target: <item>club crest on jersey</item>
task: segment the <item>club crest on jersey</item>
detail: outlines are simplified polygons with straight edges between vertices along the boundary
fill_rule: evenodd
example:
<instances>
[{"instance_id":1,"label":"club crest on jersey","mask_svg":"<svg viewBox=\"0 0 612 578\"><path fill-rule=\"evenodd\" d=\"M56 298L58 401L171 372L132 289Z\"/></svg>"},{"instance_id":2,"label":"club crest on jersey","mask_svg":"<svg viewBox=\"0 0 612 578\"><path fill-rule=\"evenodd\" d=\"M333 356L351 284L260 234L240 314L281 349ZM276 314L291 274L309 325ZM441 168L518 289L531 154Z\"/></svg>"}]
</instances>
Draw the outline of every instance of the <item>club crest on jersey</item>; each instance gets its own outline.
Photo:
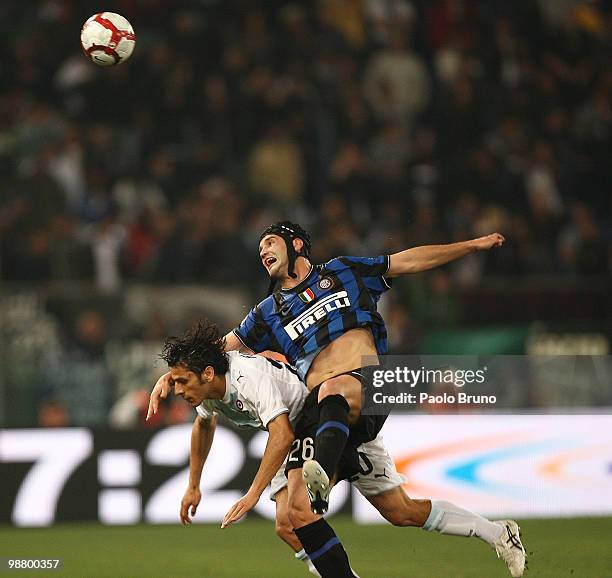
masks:
<instances>
[{"instance_id":1,"label":"club crest on jersey","mask_svg":"<svg viewBox=\"0 0 612 578\"><path fill-rule=\"evenodd\" d=\"M308 303L312 302L315 298L315 295L313 291L309 288L308 288L303 292L298 294L298 296L304 303Z\"/></svg>"},{"instance_id":2,"label":"club crest on jersey","mask_svg":"<svg viewBox=\"0 0 612 578\"><path fill-rule=\"evenodd\" d=\"M321 290L327 290L333 287L334 286L334 282L332 278L330 277L322 277L318 282L317 287Z\"/></svg>"},{"instance_id":3,"label":"club crest on jersey","mask_svg":"<svg viewBox=\"0 0 612 578\"><path fill-rule=\"evenodd\" d=\"M297 339L309 327L316 324L320 320L327 316L330 312L351 306L347 291L339 291L329 295L313 304L308 308L299 316L284 326L284 329L292 340Z\"/></svg>"}]
</instances>

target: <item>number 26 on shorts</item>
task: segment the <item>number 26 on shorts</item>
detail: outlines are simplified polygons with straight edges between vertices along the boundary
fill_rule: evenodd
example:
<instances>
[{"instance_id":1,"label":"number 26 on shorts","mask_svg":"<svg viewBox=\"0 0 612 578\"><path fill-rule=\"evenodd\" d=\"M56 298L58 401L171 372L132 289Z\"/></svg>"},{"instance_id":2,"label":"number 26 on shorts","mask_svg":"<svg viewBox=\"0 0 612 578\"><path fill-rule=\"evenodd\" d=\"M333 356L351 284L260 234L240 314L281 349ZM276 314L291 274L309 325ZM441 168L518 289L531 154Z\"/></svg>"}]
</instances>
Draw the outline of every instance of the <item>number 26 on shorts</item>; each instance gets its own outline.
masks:
<instances>
[{"instance_id":1,"label":"number 26 on shorts","mask_svg":"<svg viewBox=\"0 0 612 578\"><path fill-rule=\"evenodd\" d=\"M299 453L301 448L301 457L302 461L312 460L314 456L314 441L312 437L306 437L302 439L295 439L289 454L288 462L296 462L300 461Z\"/></svg>"}]
</instances>

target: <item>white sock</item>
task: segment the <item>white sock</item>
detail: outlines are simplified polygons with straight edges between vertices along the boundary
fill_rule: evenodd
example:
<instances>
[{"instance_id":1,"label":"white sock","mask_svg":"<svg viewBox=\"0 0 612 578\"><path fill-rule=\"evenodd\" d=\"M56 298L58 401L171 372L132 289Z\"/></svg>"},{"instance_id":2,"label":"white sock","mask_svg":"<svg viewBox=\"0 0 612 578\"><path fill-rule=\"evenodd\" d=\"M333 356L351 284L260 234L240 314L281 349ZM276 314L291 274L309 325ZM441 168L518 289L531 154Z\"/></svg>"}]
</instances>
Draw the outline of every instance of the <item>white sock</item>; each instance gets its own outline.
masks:
<instances>
[{"instance_id":1,"label":"white sock","mask_svg":"<svg viewBox=\"0 0 612 578\"><path fill-rule=\"evenodd\" d=\"M432 507L431 512L423 527L426 531L435 531L443 534L470 537L471 536L477 536L492 546L496 540L500 537L503 531L503 527L490 521L479 515L459 507L447 501L437 500L432 500Z\"/></svg>"},{"instance_id":2,"label":"white sock","mask_svg":"<svg viewBox=\"0 0 612 578\"><path fill-rule=\"evenodd\" d=\"M307 566L310 573L320 578L321 576L316 568L306 553L304 549L303 549L295 554L295 558L305 562Z\"/></svg>"}]
</instances>

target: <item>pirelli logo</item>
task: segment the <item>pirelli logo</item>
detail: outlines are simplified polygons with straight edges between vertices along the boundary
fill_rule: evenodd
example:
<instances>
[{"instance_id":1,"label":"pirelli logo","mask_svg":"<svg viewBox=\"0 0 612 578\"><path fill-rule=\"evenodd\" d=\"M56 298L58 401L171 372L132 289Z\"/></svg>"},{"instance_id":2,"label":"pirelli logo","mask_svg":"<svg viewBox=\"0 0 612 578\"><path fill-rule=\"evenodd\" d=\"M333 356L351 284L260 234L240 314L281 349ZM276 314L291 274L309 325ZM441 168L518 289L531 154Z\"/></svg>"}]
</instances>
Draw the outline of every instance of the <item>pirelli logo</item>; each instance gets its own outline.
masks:
<instances>
[{"instance_id":1,"label":"pirelli logo","mask_svg":"<svg viewBox=\"0 0 612 578\"><path fill-rule=\"evenodd\" d=\"M327 316L330 312L347 307L351 305L346 291L340 291L327 296L323 299L313 304L308 308L298 317L286 325L284 325L284 329L292 340L297 339L309 327L316 324L319 320Z\"/></svg>"}]
</instances>

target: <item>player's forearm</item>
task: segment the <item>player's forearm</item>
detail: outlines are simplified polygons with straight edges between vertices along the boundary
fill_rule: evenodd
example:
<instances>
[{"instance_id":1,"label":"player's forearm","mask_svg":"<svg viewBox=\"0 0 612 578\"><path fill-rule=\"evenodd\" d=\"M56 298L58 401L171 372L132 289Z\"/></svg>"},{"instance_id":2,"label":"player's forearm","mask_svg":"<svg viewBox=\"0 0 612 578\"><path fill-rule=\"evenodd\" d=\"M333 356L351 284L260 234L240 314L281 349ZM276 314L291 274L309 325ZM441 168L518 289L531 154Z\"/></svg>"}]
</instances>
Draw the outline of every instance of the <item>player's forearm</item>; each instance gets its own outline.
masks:
<instances>
[{"instance_id":1,"label":"player's forearm","mask_svg":"<svg viewBox=\"0 0 612 578\"><path fill-rule=\"evenodd\" d=\"M274 433L270 433L262 459L258 470L248 491L255 495L260 496L269 484L284 461L294 440L294 436L292 430Z\"/></svg>"},{"instance_id":2,"label":"player's forearm","mask_svg":"<svg viewBox=\"0 0 612 578\"><path fill-rule=\"evenodd\" d=\"M233 331L231 331L224 337L225 343L225 351L231 351L236 350L245 353L252 353L252 351L243 344Z\"/></svg>"},{"instance_id":3,"label":"player's forearm","mask_svg":"<svg viewBox=\"0 0 612 578\"><path fill-rule=\"evenodd\" d=\"M203 468L213 442L217 418L214 416L207 420L198 416L194 422L191 438L189 485L192 487L199 487Z\"/></svg>"},{"instance_id":4,"label":"player's forearm","mask_svg":"<svg viewBox=\"0 0 612 578\"><path fill-rule=\"evenodd\" d=\"M465 241L444 245L433 245L416 247L391 255L388 276L393 277L405 274L416 273L428 270L445 264L451 262L477 250L477 248L473 241Z\"/></svg>"}]
</instances>

